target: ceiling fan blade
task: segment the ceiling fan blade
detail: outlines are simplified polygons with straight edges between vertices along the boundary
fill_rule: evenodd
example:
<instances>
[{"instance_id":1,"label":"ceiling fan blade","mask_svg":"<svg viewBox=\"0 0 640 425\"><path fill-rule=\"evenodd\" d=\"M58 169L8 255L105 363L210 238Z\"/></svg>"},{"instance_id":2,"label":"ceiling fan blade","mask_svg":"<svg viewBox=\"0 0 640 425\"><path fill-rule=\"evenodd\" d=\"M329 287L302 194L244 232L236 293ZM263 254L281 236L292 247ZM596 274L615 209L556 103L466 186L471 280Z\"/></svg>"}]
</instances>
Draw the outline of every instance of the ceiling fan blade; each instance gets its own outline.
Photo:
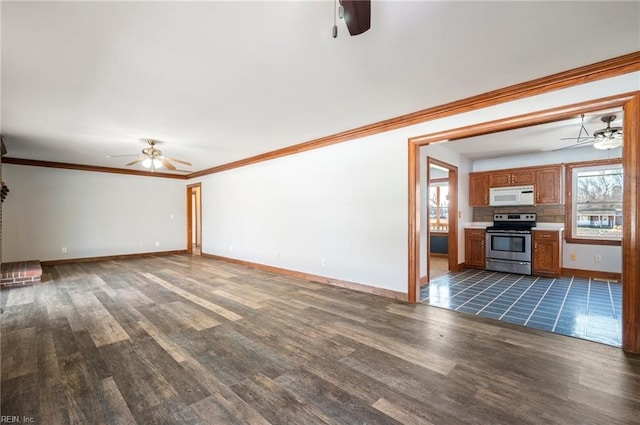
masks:
<instances>
[{"instance_id":1,"label":"ceiling fan blade","mask_svg":"<svg viewBox=\"0 0 640 425\"><path fill-rule=\"evenodd\" d=\"M126 164L126 166L130 166L138 163L143 161L145 158L146 157L143 157L139 158L131 162Z\"/></svg>"},{"instance_id":2,"label":"ceiling fan blade","mask_svg":"<svg viewBox=\"0 0 640 425\"><path fill-rule=\"evenodd\" d=\"M171 164L165 157L161 157L158 159L162 162L163 166L169 170L176 170L176 167Z\"/></svg>"},{"instance_id":3,"label":"ceiling fan blade","mask_svg":"<svg viewBox=\"0 0 640 425\"><path fill-rule=\"evenodd\" d=\"M576 148L580 147L593 145L596 141L595 139L590 141L577 142L579 143L569 145L561 148L555 149L552 151L559 151L563 150Z\"/></svg>"},{"instance_id":4,"label":"ceiling fan blade","mask_svg":"<svg viewBox=\"0 0 640 425\"><path fill-rule=\"evenodd\" d=\"M589 137L585 137L575 138L576 137L568 138L562 138L558 140L575 140L579 142L577 143L581 143L585 141L591 140L595 139L591 136L587 136Z\"/></svg>"},{"instance_id":5,"label":"ceiling fan blade","mask_svg":"<svg viewBox=\"0 0 640 425\"><path fill-rule=\"evenodd\" d=\"M108 155L105 157L110 158L129 157L139 156L138 155L140 154L127 154L125 155Z\"/></svg>"},{"instance_id":6,"label":"ceiling fan blade","mask_svg":"<svg viewBox=\"0 0 640 425\"><path fill-rule=\"evenodd\" d=\"M166 159L171 161L176 162L189 166L193 165L192 164L186 161L181 160L169 157L165 157Z\"/></svg>"},{"instance_id":7,"label":"ceiling fan blade","mask_svg":"<svg viewBox=\"0 0 640 425\"><path fill-rule=\"evenodd\" d=\"M349 32L351 36L358 35L363 33L370 29L371 13L371 0L340 0L340 4L343 6L344 12L344 19Z\"/></svg>"}]
</instances>

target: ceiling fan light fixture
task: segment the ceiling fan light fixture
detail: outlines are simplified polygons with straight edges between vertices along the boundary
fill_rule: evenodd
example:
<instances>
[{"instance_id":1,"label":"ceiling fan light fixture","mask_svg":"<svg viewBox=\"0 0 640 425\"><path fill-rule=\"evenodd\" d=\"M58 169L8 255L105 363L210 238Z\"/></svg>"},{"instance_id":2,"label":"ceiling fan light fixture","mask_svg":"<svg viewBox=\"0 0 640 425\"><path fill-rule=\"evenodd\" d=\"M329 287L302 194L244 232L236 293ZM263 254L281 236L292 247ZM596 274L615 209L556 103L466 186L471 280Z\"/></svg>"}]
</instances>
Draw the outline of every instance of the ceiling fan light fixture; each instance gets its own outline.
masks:
<instances>
[{"instance_id":1,"label":"ceiling fan light fixture","mask_svg":"<svg viewBox=\"0 0 640 425\"><path fill-rule=\"evenodd\" d=\"M622 139L622 129L619 127L615 127L604 131L596 132L594 136L597 140L618 139Z\"/></svg>"},{"instance_id":2,"label":"ceiling fan light fixture","mask_svg":"<svg viewBox=\"0 0 640 425\"><path fill-rule=\"evenodd\" d=\"M139 164L144 168L148 169L152 172L158 169L166 169L170 171L176 171L177 169L172 163L172 161L188 166L193 166L190 162L174 158L164 156L161 150L154 148L158 141L152 140L146 140L149 146L149 147L142 149L142 155L138 156L138 158L126 164L126 166L131 166ZM134 155L116 155L119 156L136 156ZM177 170L181 172L186 170Z\"/></svg>"},{"instance_id":3,"label":"ceiling fan light fixture","mask_svg":"<svg viewBox=\"0 0 640 425\"><path fill-rule=\"evenodd\" d=\"M609 140L613 140L622 139L622 135L623 131L622 127L611 127L611 123L616 119L616 115L608 115L601 118L602 121L607 124L606 128L600 130L594 131L594 138L600 142Z\"/></svg>"},{"instance_id":4,"label":"ceiling fan light fixture","mask_svg":"<svg viewBox=\"0 0 640 425\"><path fill-rule=\"evenodd\" d=\"M607 150L616 148L621 146L622 144L622 140L618 138L607 138L605 139L597 142L593 144L593 147L600 150Z\"/></svg>"},{"instance_id":5,"label":"ceiling fan light fixture","mask_svg":"<svg viewBox=\"0 0 640 425\"><path fill-rule=\"evenodd\" d=\"M141 164L144 168L151 169L156 169L161 168L163 167L163 163L159 159L155 158L150 158L148 157L143 160Z\"/></svg>"}]
</instances>

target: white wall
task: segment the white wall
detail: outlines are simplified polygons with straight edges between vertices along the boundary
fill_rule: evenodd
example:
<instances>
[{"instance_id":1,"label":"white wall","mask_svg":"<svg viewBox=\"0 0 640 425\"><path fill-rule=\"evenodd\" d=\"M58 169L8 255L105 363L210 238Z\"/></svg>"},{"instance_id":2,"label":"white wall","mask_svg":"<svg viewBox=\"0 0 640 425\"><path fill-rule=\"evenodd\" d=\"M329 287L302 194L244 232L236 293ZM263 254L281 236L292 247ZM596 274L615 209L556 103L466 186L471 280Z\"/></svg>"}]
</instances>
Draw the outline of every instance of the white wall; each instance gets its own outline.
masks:
<instances>
[{"instance_id":1,"label":"white wall","mask_svg":"<svg viewBox=\"0 0 640 425\"><path fill-rule=\"evenodd\" d=\"M408 288L408 219L407 138L589 100L640 89L640 73L635 73L469 112L335 145L195 179L189 183L202 182L203 221L203 252L369 285L406 293ZM468 179L467 174L471 167L459 158L453 158L444 144L432 146L434 157L459 166L461 225L471 220L471 210L467 208ZM464 244L459 242L459 260L464 261Z\"/></svg>"},{"instance_id":2,"label":"white wall","mask_svg":"<svg viewBox=\"0 0 640 425\"><path fill-rule=\"evenodd\" d=\"M366 143L357 140L203 177L202 182L203 224L203 249L205 253L220 255L399 291L406 292L407 237L407 160L406 139L393 139L386 135L368 138Z\"/></svg>"},{"instance_id":3,"label":"white wall","mask_svg":"<svg viewBox=\"0 0 640 425\"><path fill-rule=\"evenodd\" d=\"M580 244L571 244L564 242L563 247L563 262L562 266L565 268L583 270L587 270L617 273L621 273L622 269L622 248L618 246L592 245ZM601 257L601 261L596 263L595 259L596 254ZM575 254L575 260L571 260L571 254Z\"/></svg>"},{"instance_id":4,"label":"white wall","mask_svg":"<svg viewBox=\"0 0 640 425\"><path fill-rule=\"evenodd\" d=\"M35 259L52 260L151 252L185 249L186 237L185 180L153 178L115 174L3 164L3 178L11 189L10 196L3 204L3 262ZM61 251L62 246L68 248L65 255Z\"/></svg>"}]
</instances>

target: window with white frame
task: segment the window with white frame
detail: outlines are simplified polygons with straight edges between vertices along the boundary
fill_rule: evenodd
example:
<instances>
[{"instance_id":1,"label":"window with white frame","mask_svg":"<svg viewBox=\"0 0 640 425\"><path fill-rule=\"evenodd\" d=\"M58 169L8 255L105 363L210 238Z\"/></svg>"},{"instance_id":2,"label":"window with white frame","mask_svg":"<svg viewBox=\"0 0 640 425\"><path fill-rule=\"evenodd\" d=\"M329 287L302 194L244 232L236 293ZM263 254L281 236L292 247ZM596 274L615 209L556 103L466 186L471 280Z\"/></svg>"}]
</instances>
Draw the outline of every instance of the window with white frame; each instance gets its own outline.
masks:
<instances>
[{"instance_id":1,"label":"window with white frame","mask_svg":"<svg viewBox=\"0 0 640 425\"><path fill-rule=\"evenodd\" d=\"M585 163L583 165L571 164L567 174L568 181L566 186L571 187L571 203L567 206L570 212L567 216L570 220L567 227L571 229L570 238L576 241L582 240L589 241L612 241L617 242L621 240L623 221L622 211L623 193L623 172L622 165L619 159L605 164Z\"/></svg>"}]
</instances>

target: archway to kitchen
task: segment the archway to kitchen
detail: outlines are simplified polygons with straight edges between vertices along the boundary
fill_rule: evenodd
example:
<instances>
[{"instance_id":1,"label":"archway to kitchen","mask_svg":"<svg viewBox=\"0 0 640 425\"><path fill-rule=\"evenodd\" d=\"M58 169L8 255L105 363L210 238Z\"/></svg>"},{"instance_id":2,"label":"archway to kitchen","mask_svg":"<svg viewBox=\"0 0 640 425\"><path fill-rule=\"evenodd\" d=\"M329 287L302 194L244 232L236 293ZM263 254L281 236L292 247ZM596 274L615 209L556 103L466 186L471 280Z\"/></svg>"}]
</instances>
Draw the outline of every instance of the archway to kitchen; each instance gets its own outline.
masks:
<instances>
[{"instance_id":1,"label":"archway to kitchen","mask_svg":"<svg viewBox=\"0 0 640 425\"><path fill-rule=\"evenodd\" d=\"M626 351L640 352L640 317L636 314L640 301L640 289L637 285L640 275L635 263L640 251L637 230L640 223L640 214L636 207L640 200L640 193L636 185L632 184L640 175L640 151L638 144L640 137L640 124L638 116L640 105L640 93L631 93L513 117L411 138L409 142L409 180L410 206L409 223L410 235L409 302L418 302L419 264L415 259L419 258L420 250L419 242L420 192L420 147L439 142L443 142L535 125L555 122L578 116L582 113L586 113L621 107L624 112L624 142L622 163L624 172L624 187L623 214L626 221L623 227L622 262L622 347Z\"/></svg>"}]
</instances>

